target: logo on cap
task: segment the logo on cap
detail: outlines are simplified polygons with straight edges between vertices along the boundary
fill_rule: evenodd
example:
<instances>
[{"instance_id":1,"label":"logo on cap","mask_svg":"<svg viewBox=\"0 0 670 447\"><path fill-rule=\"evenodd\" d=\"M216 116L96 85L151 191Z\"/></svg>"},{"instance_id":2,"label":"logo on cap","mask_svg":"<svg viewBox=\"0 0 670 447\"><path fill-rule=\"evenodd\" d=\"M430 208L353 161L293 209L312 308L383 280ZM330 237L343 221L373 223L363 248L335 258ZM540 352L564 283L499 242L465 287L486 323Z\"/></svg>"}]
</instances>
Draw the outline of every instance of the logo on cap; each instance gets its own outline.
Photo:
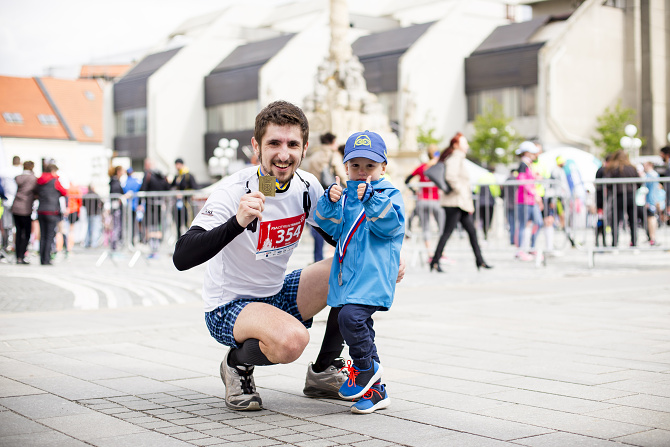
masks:
<instances>
[{"instance_id":1,"label":"logo on cap","mask_svg":"<svg viewBox=\"0 0 670 447\"><path fill-rule=\"evenodd\" d=\"M357 137L354 143L354 147L365 146L372 147L372 144L370 138L366 135L359 135L361 136Z\"/></svg>"}]
</instances>

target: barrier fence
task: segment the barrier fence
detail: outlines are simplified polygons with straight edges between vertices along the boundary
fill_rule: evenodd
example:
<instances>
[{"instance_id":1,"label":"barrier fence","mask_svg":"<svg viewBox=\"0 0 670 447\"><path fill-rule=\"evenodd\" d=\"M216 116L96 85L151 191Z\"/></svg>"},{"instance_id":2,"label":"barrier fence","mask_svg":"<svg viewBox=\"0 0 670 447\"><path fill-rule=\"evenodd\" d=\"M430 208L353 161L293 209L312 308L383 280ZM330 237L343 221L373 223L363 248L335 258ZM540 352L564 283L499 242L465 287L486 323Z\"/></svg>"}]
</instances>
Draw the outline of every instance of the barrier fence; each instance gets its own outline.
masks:
<instances>
[{"instance_id":1,"label":"barrier fence","mask_svg":"<svg viewBox=\"0 0 670 447\"><path fill-rule=\"evenodd\" d=\"M480 242L485 241L485 251L509 252L511 260L521 244L536 253L536 264L546 263L546 257L559 256L568 248L584 252L589 268L595 264L595 254L617 251L657 251L670 249L670 220L668 216L667 201L670 194L670 177L656 178L641 177L624 179L597 179L588 185L577 185L571 190L554 180L530 181L509 180L501 183L473 184L474 218ZM120 253L132 254L128 265L132 266L142 257L151 258L163 254L171 255L178 237L186 231L208 197L206 190L188 191L139 192L134 195L111 195L104 197L89 194L69 196L69 200L80 200L81 206L77 218L65 215L59 229L66 238L65 246L104 247L98 265ZM422 200L419 188L435 185L415 182L407 185L420 194L413 194L413 202L406 203L409 261L410 265L427 262L441 233L444 222L444 211L437 201ZM542 196L541 206L528 210L517 203L519 187L533 186ZM521 220L526 228L524 242L518 239ZM657 193L658 203L649 203L649 189ZM454 243L446 245L448 251L454 250ZM32 238L40 241L34 230Z\"/></svg>"},{"instance_id":2,"label":"barrier fence","mask_svg":"<svg viewBox=\"0 0 670 447\"><path fill-rule=\"evenodd\" d=\"M566 249L575 249L584 253L589 267L594 267L595 254L624 251L658 251L670 249L670 221L668 217L667 198L670 193L670 177L641 178L597 179L590 183L574 186L572 190L566 185L554 180L526 181L509 180L501 183L473 184L474 218L480 242L485 241L486 251L509 252L511 259L522 245L534 253L537 264L546 263L547 257L563 255ZM442 229L441 223L431 218L437 201L422 199L420 188L435 186L431 183L414 182L408 185L413 191L413 205L407 202L408 224L410 239L410 264L423 263L431 256ZM529 210L520 205L517 199L519 187L534 187L542 199L541 203ZM522 220L527 230L523 232L525 241L519 241L519 224ZM652 200L657 203L648 203L650 189ZM447 244L447 250L453 250L453 245ZM428 226L422 223L433 220Z\"/></svg>"}]
</instances>

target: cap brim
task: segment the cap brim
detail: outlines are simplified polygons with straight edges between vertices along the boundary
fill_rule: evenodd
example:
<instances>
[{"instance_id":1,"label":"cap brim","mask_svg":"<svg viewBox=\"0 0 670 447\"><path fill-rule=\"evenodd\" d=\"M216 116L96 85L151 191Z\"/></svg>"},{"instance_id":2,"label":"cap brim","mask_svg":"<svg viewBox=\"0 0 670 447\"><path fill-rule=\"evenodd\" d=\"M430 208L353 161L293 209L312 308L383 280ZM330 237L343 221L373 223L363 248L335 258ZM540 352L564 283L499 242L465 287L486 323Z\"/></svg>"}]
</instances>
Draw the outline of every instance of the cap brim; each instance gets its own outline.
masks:
<instances>
[{"instance_id":1,"label":"cap brim","mask_svg":"<svg viewBox=\"0 0 670 447\"><path fill-rule=\"evenodd\" d=\"M354 150L348 154L344 157L343 162L347 162L351 159L360 157L365 158L372 160L376 162L386 162L387 160L382 156L376 153L369 150Z\"/></svg>"}]
</instances>

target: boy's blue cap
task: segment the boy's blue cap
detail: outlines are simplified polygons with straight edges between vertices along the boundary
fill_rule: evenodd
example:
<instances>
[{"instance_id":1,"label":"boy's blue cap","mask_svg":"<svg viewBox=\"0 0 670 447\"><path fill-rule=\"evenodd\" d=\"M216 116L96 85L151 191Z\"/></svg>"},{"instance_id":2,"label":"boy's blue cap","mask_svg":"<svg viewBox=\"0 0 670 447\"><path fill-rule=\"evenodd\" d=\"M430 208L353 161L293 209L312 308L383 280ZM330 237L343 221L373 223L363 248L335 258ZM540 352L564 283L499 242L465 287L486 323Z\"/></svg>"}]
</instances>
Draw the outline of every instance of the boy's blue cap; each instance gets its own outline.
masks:
<instances>
[{"instance_id":1,"label":"boy's blue cap","mask_svg":"<svg viewBox=\"0 0 670 447\"><path fill-rule=\"evenodd\" d=\"M354 133L346 140L343 163L353 158L362 157L378 162L387 162L386 147L385 142L379 134L366 130L366 131Z\"/></svg>"}]
</instances>

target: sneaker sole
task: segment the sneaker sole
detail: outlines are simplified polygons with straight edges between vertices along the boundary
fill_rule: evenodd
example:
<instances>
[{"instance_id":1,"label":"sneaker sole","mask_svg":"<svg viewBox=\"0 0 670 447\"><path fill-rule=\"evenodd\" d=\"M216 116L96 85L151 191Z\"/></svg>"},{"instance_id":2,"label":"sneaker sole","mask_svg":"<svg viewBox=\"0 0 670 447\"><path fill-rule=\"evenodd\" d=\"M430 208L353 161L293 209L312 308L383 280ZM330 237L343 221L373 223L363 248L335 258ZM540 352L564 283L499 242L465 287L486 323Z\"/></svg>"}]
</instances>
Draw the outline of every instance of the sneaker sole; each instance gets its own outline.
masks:
<instances>
[{"instance_id":1,"label":"sneaker sole","mask_svg":"<svg viewBox=\"0 0 670 447\"><path fill-rule=\"evenodd\" d=\"M226 401L225 403L227 408L234 410L241 411L254 411L263 410L262 405L258 402L254 401L243 404L236 405Z\"/></svg>"},{"instance_id":2,"label":"sneaker sole","mask_svg":"<svg viewBox=\"0 0 670 447\"><path fill-rule=\"evenodd\" d=\"M349 400L349 398L342 398L337 391L326 391L321 388L310 387L303 389L303 393L306 397L313 398L327 398L342 399Z\"/></svg>"},{"instance_id":3,"label":"sneaker sole","mask_svg":"<svg viewBox=\"0 0 670 447\"><path fill-rule=\"evenodd\" d=\"M349 396L345 396L338 392L338 394L341 398L346 400L359 398L364 395L375 382L381 378L383 370L382 364L380 364L377 372L369 381L366 387L356 394Z\"/></svg>"},{"instance_id":4,"label":"sneaker sole","mask_svg":"<svg viewBox=\"0 0 670 447\"><path fill-rule=\"evenodd\" d=\"M364 410L359 409L354 406L351 407L351 412L355 414L369 414L377 410L386 408L390 406L390 398L387 397L387 398L381 401L369 408Z\"/></svg>"}]
</instances>

